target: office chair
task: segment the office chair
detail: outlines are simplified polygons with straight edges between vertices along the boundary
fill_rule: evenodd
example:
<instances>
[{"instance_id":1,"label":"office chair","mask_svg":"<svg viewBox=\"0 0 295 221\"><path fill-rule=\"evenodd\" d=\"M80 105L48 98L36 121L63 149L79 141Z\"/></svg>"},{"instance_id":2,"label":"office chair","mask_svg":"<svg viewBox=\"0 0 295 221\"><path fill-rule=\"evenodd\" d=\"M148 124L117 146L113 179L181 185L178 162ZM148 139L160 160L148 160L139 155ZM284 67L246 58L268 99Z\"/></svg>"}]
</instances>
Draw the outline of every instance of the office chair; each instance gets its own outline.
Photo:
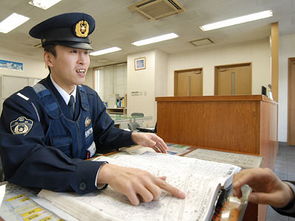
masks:
<instances>
[{"instance_id":1,"label":"office chair","mask_svg":"<svg viewBox=\"0 0 295 221\"><path fill-rule=\"evenodd\" d=\"M155 133L157 133L157 122L155 125L155 128L145 128L137 127L136 129L140 132Z\"/></svg>"},{"instance_id":2,"label":"office chair","mask_svg":"<svg viewBox=\"0 0 295 221\"><path fill-rule=\"evenodd\" d=\"M131 115L132 119L130 123L128 123L128 129L131 131L145 132L150 133L156 133L157 131L157 123L155 124L155 128L146 128L140 127L139 123L136 122L136 118L140 118L145 116L144 115L143 113L138 113L134 112L136 113L131 113Z\"/></svg>"},{"instance_id":3,"label":"office chair","mask_svg":"<svg viewBox=\"0 0 295 221\"><path fill-rule=\"evenodd\" d=\"M137 128L140 128L140 125L137 121L136 123L136 118L142 118L144 117L144 113L134 112L135 113L131 113L131 120L128 124L128 129L131 131L138 131Z\"/></svg>"},{"instance_id":4,"label":"office chair","mask_svg":"<svg viewBox=\"0 0 295 221\"><path fill-rule=\"evenodd\" d=\"M131 112L131 117L135 120L137 118L139 118L144 117L144 113L134 112L132 114Z\"/></svg>"},{"instance_id":5,"label":"office chair","mask_svg":"<svg viewBox=\"0 0 295 221\"><path fill-rule=\"evenodd\" d=\"M136 122L129 122L128 125L128 129L131 131L138 131L137 128L140 128L140 125Z\"/></svg>"}]
</instances>

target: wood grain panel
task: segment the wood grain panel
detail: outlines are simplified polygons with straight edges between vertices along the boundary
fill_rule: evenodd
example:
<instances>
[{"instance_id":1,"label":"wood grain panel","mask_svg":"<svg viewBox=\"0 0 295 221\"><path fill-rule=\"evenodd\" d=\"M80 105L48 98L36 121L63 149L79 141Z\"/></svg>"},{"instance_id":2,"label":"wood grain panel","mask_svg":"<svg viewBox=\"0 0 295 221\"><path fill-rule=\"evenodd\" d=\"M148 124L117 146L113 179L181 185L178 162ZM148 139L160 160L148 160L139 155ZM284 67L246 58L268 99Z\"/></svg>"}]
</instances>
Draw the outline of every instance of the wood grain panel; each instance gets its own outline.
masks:
<instances>
[{"instance_id":1,"label":"wood grain panel","mask_svg":"<svg viewBox=\"0 0 295 221\"><path fill-rule=\"evenodd\" d=\"M164 103L159 106L159 111L161 114L158 113L158 134L169 142L176 143L185 143L189 145L220 147L231 150L236 150L241 152L254 153L259 153L258 147L259 143L256 134L259 133L259 128L257 123L259 119L259 116L257 108L255 104L245 101L247 102L239 102L239 105L235 105L235 102L197 102L179 102L171 104L169 103ZM178 128L178 130L171 130L171 128ZM174 118L171 122L169 116ZM163 113L162 115L167 117L160 117Z\"/></svg>"},{"instance_id":2,"label":"wood grain panel","mask_svg":"<svg viewBox=\"0 0 295 221\"><path fill-rule=\"evenodd\" d=\"M260 140L259 138L260 142L259 149L260 147L260 154L265 157L264 158L263 163L263 167L268 167L272 169L274 165L276 158L278 147L278 132L277 127L278 121L277 104L272 102L261 102L260 109L261 107L260 116L260 134L259 132Z\"/></svg>"},{"instance_id":3,"label":"wood grain panel","mask_svg":"<svg viewBox=\"0 0 295 221\"><path fill-rule=\"evenodd\" d=\"M218 96L186 97L161 97L156 99L158 111L157 114L157 125L158 135L162 137L166 142L221 149L243 153L257 154L266 157L263 165L272 168L275 157L277 145L277 104L262 95L246 96Z\"/></svg>"}]
</instances>

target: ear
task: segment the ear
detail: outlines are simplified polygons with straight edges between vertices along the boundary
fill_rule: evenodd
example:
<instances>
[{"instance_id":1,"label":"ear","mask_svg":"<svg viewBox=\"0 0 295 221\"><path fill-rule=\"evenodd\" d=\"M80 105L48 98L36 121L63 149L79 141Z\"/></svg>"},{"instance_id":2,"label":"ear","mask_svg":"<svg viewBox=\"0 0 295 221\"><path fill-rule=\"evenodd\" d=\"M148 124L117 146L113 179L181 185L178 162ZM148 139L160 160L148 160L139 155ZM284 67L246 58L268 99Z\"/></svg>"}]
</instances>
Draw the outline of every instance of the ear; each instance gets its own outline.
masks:
<instances>
[{"instance_id":1,"label":"ear","mask_svg":"<svg viewBox=\"0 0 295 221\"><path fill-rule=\"evenodd\" d=\"M54 63L54 56L50 53L45 51L44 54L44 61L46 66L49 67L53 67Z\"/></svg>"}]
</instances>

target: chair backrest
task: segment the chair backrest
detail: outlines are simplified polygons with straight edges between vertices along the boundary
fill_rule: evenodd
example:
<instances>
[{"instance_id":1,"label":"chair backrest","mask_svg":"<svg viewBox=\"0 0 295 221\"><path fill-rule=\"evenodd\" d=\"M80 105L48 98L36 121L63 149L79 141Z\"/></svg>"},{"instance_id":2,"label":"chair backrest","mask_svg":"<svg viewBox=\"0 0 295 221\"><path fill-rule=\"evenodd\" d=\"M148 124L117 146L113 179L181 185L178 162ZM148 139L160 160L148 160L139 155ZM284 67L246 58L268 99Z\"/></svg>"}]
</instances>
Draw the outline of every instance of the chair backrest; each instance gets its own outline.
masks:
<instances>
[{"instance_id":1,"label":"chair backrest","mask_svg":"<svg viewBox=\"0 0 295 221\"><path fill-rule=\"evenodd\" d=\"M156 122L155 126L152 130L152 128L147 128L139 127L136 129L140 132L155 133L157 133L157 122Z\"/></svg>"},{"instance_id":2,"label":"chair backrest","mask_svg":"<svg viewBox=\"0 0 295 221\"><path fill-rule=\"evenodd\" d=\"M144 113L134 112L135 113L131 113L131 117L135 118L138 117L144 117Z\"/></svg>"},{"instance_id":3,"label":"chair backrest","mask_svg":"<svg viewBox=\"0 0 295 221\"><path fill-rule=\"evenodd\" d=\"M154 133L157 133L157 122L156 122L154 130Z\"/></svg>"},{"instance_id":4,"label":"chair backrest","mask_svg":"<svg viewBox=\"0 0 295 221\"><path fill-rule=\"evenodd\" d=\"M136 122L129 122L128 125L128 129L131 131L137 131L137 128L141 126Z\"/></svg>"}]
</instances>

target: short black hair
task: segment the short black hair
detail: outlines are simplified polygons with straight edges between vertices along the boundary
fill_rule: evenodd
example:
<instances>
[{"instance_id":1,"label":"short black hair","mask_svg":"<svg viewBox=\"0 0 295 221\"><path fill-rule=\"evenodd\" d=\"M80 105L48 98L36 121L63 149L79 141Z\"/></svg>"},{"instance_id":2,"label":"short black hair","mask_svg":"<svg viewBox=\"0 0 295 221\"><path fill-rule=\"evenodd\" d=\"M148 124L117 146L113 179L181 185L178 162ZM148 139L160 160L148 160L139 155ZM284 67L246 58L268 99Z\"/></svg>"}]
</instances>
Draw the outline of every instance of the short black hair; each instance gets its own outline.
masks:
<instances>
[{"instance_id":1,"label":"short black hair","mask_svg":"<svg viewBox=\"0 0 295 221\"><path fill-rule=\"evenodd\" d=\"M57 54L55 48L56 45L54 44L51 44L43 46L45 52L48 52L51 53L55 58Z\"/></svg>"}]
</instances>

